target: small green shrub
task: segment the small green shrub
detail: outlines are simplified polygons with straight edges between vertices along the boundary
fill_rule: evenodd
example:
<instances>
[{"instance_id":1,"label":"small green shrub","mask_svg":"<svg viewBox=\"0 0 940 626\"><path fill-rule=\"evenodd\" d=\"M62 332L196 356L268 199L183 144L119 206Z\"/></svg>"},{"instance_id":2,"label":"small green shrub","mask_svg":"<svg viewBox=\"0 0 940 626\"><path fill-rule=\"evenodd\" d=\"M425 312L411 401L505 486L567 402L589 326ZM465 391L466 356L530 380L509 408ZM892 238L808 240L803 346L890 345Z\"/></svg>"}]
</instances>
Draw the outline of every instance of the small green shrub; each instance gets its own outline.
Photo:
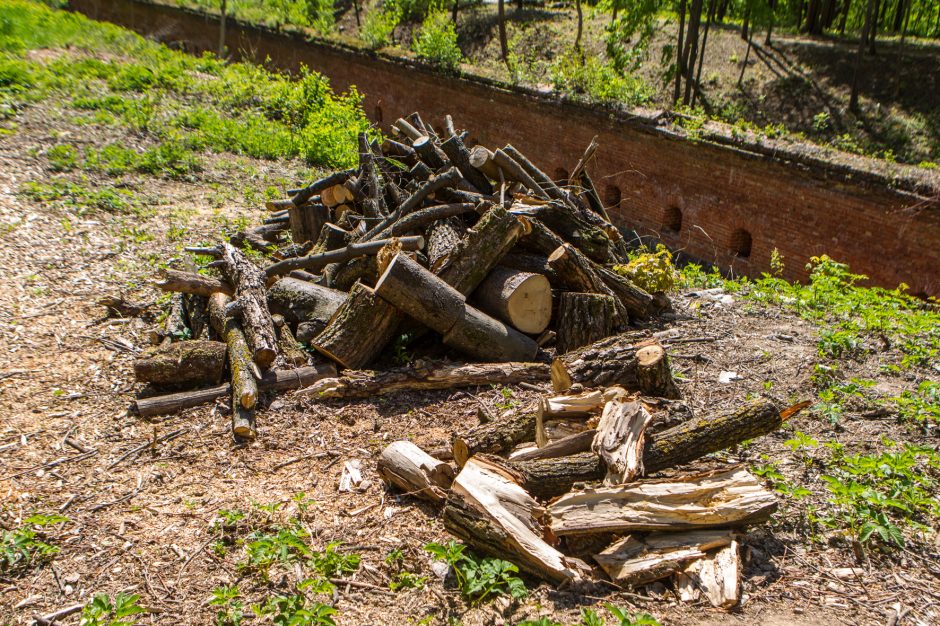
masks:
<instances>
[{"instance_id":1,"label":"small green shrub","mask_svg":"<svg viewBox=\"0 0 940 626\"><path fill-rule=\"evenodd\" d=\"M665 292L674 290L677 285L679 276L673 263L671 253L664 245L659 244L654 252L645 246L636 253L631 255L630 261L625 265L614 265L614 271L628 278L639 287L649 292Z\"/></svg>"},{"instance_id":2,"label":"small green shrub","mask_svg":"<svg viewBox=\"0 0 940 626\"><path fill-rule=\"evenodd\" d=\"M466 547L451 540L446 544L430 543L425 546L425 550L451 566L462 594L474 604L479 604L494 595L508 595L516 599L524 598L528 593L524 583L517 575L519 570L514 564L500 559L490 558L481 558L465 552Z\"/></svg>"},{"instance_id":3,"label":"small green shrub","mask_svg":"<svg viewBox=\"0 0 940 626\"><path fill-rule=\"evenodd\" d=\"M398 24L398 18L396 14L390 11L377 9L372 9L366 13L365 17L359 32L360 37L370 49L378 49L387 46L392 43L395 29Z\"/></svg>"},{"instance_id":4,"label":"small green shrub","mask_svg":"<svg viewBox=\"0 0 940 626\"><path fill-rule=\"evenodd\" d=\"M86 605L82 611L80 619L80 626L132 626L137 623L136 615L148 612L138 604L140 596L135 594L131 595L120 592L113 599L106 594L97 594L90 603Z\"/></svg>"},{"instance_id":5,"label":"small green shrub","mask_svg":"<svg viewBox=\"0 0 940 626\"><path fill-rule=\"evenodd\" d=\"M414 39L412 48L418 57L442 69L449 71L457 70L462 59L462 54L457 43L457 34L452 21L446 12L438 12L430 15L423 22L419 32Z\"/></svg>"},{"instance_id":6,"label":"small green shrub","mask_svg":"<svg viewBox=\"0 0 940 626\"><path fill-rule=\"evenodd\" d=\"M0 535L0 571L7 573L16 573L50 560L59 552L59 547L47 543L44 528L68 521L66 517L59 515L34 515L24 520L21 527L8 531L3 531Z\"/></svg>"},{"instance_id":7,"label":"small green shrub","mask_svg":"<svg viewBox=\"0 0 940 626\"><path fill-rule=\"evenodd\" d=\"M78 164L79 153L77 148L70 144L60 144L49 148L46 154L51 170L59 172L68 171L74 169Z\"/></svg>"},{"instance_id":8,"label":"small green shrub","mask_svg":"<svg viewBox=\"0 0 940 626\"><path fill-rule=\"evenodd\" d=\"M550 77L555 89L585 95L592 99L604 102L619 102L629 105L639 105L648 102L653 96L653 90L641 79L630 74L618 72L614 67L593 56L584 57L580 52L572 49L560 56L550 67Z\"/></svg>"}]
</instances>

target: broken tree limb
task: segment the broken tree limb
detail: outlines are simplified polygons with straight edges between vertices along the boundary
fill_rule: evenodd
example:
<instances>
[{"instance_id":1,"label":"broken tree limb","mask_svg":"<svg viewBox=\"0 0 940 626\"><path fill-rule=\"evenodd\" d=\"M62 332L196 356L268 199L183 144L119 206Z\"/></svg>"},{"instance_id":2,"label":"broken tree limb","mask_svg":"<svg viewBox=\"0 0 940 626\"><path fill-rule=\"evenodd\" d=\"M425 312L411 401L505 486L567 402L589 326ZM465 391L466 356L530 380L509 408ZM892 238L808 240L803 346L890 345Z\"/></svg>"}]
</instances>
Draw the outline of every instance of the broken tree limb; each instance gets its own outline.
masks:
<instances>
[{"instance_id":1,"label":"broken tree limb","mask_svg":"<svg viewBox=\"0 0 940 626\"><path fill-rule=\"evenodd\" d=\"M493 190L492 186L484 173L472 165L471 160L471 154L462 140L458 135L454 134L441 144L441 148L448 158L458 169L466 180L480 193L487 195L492 194Z\"/></svg>"},{"instance_id":2,"label":"broken tree limb","mask_svg":"<svg viewBox=\"0 0 940 626\"><path fill-rule=\"evenodd\" d=\"M366 132L361 132L358 136L360 163L360 168L365 179L364 196L362 201L363 213L366 218L378 218L388 214L384 199L384 190L375 161L375 157L369 144ZM341 204L345 199L345 193L342 201L336 204Z\"/></svg>"},{"instance_id":3,"label":"broken tree limb","mask_svg":"<svg viewBox=\"0 0 940 626\"><path fill-rule=\"evenodd\" d=\"M681 478L639 482L615 487L603 487L586 490L575 490L553 501L548 508L551 530L556 535L608 532L621 533L640 531L676 531L715 527L736 527L766 520L777 507L776 497L742 466L733 469L698 474Z\"/></svg>"},{"instance_id":4,"label":"broken tree limb","mask_svg":"<svg viewBox=\"0 0 940 626\"><path fill-rule=\"evenodd\" d=\"M394 337L399 324L403 317L397 309L374 293L372 289L358 282L353 287L345 301L331 318L324 329L311 343L311 347L348 370L360 368L373 361Z\"/></svg>"},{"instance_id":5,"label":"broken tree limb","mask_svg":"<svg viewBox=\"0 0 940 626\"><path fill-rule=\"evenodd\" d=\"M590 450L593 441L597 431L592 428L584 431L572 434L552 441L541 447L532 447L522 451L510 454L509 459L513 461L520 461L555 458L568 456Z\"/></svg>"},{"instance_id":6,"label":"broken tree limb","mask_svg":"<svg viewBox=\"0 0 940 626\"><path fill-rule=\"evenodd\" d=\"M575 208L558 201L554 201L545 204L537 205L529 205L518 202L512 205L511 211L515 214L539 220L566 242L575 247L591 260L598 263L605 263L608 259L611 242L605 231L583 219Z\"/></svg>"},{"instance_id":7,"label":"broken tree limb","mask_svg":"<svg viewBox=\"0 0 940 626\"><path fill-rule=\"evenodd\" d=\"M542 529L538 521L543 512L542 507L515 482L511 476L482 457L475 457L467 462L454 481L443 514L445 527L457 537L483 553L509 559L523 570L543 579L558 583L568 580L579 581L589 570L585 564L562 554L542 539Z\"/></svg>"},{"instance_id":8,"label":"broken tree limb","mask_svg":"<svg viewBox=\"0 0 940 626\"><path fill-rule=\"evenodd\" d=\"M620 539L598 554L594 555L594 559L614 582L627 586L639 586L667 577L681 570L686 564L706 556L706 551L729 546L733 539L732 531L710 529L681 532L654 533L646 536L631 534Z\"/></svg>"},{"instance_id":9,"label":"broken tree limb","mask_svg":"<svg viewBox=\"0 0 940 626\"><path fill-rule=\"evenodd\" d=\"M501 169L506 179L518 182L530 190L536 197L547 201L551 199L542 187L526 172L524 168L503 150L499 149L493 153L493 161L497 167Z\"/></svg>"},{"instance_id":10,"label":"broken tree limb","mask_svg":"<svg viewBox=\"0 0 940 626\"><path fill-rule=\"evenodd\" d=\"M429 136L425 135L414 140L412 145L416 153L421 160L432 169L436 170L445 166L448 161L447 157Z\"/></svg>"},{"instance_id":11,"label":"broken tree limb","mask_svg":"<svg viewBox=\"0 0 940 626\"><path fill-rule=\"evenodd\" d=\"M499 167L495 164L493 152L481 145L477 145L470 150L470 165L478 170L491 180L496 181L500 180L500 172Z\"/></svg>"},{"instance_id":12,"label":"broken tree limb","mask_svg":"<svg viewBox=\"0 0 940 626\"><path fill-rule=\"evenodd\" d=\"M597 426L597 432L590 448L604 461L607 470L603 483L606 487L630 482L643 473L642 461L645 443L645 430L653 418L640 402L616 399L607 403Z\"/></svg>"},{"instance_id":13,"label":"broken tree limb","mask_svg":"<svg viewBox=\"0 0 940 626\"><path fill-rule=\"evenodd\" d=\"M351 244L344 247L319 254L287 259L268 266L265 271L267 277L273 277L285 274L298 269L306 270L314 273L333 263L342 263L360 256L377 254L380 249L392 241L391 239L384 239ZM421 249L424 245L424 238L420 236L399 238L403 250L412 251Z\"/></svg>"},{"instance_id":14,"label":"broken tree limb","mask_svg":"<svg viewBox=\"0 0 940 626\"><path fill-rule=\"evenodd\" d=\"M309 360L307 353L303 351L297 342L289 326L281 315L274 314L272 317L277 331L279 350L284 362L294 367L300 367L306 365Z\"/></svg>"},{"instance_id":15,"label":"broken tree limb","mask_svg":"<svg viewBox=\"0 0 940 626\"><path fill-rule=\"evenodd\" d=\"M514 411L509 415L475 427L460 435L455 435L452 439L452 450L454 459L461 468L471 456L477 454L485 453L492 454L504 454L509 452L513 447L522 442L534 440L535 430L535 417L531 412L523 411Z\"/></svg>"},{"instance_id":16,"label":"broken tree limb","mask_svg":"<svg viewBox=\"0 0 940 626\"><path fill-rule=\"evenodd\" d=\"M426 252L428 259L428 267L436 274L467 232L467 228L461 219L454 217L450 217L433 222L428 228L426 237L427 241Z\"/></svg>"},{"instance_id":17,"label":"broken tree limb","mask_svg":"<svg viewBox=\"0 0 940 626\"><path fill-rule=\"evenodd\" d=\"M248 409L253 408L257 402L258 394L257 380L260 376L243 333L236 320L225 312L230 301L229 297L221 293L213 293L209 299L210 324L218 336L222 337L227 345L227 349L233 400L232 406L240 405Z\"/></svg>"},{"instance_id":18,"label":"broken tree limb","mask_svg":"<svg viewBox=\"0 0 940 626\"><path fill-rule=\"evenodd\" d=\"M208 403L232 393L232 387L229 382L210 388L137 399L134 404L138 414L144 417L150 417L178 412L178 411ZM286 370L270 370L264 374L258 382L259 389L265 391L279 391L304 387L324 378L335 377L337 373L334 365L329 363L320 363L315 365Z\"/></svg>"},{"instance_id":19,"label":"broken tree limb","mask_svg":"<svg viewBox=\"0 0 940 626\"><path fill-rule=\"evenodd\" d=\"M697 599L698 592L704 593L709 602L716 608L728 609L737 605L740 600L740 582L741 570L739 544L737 539L732 537L730 543L715 550L688 565L681 571L676 573L676 586L683 601Z\"/></svg>"},{"instance_id":20,"label":"broken tree limb","mask_svg":"<svg viewBox=\"0 0 940 626\"><path fill-rule=\"evenodd\" d=\"M559 300L556 327L558 353L562 354L610 336L616 328L617 312L615 299L609 295L590 293L565 292L560 295Z\"/></svg>"},{"instance_id":21,"label":"broken tree limb","mask_svg":"<svg viewBox=\"0 0 940 626\"><path fill-rule=\"evenodd\" d=\"M182 387L209 384L218 384L222 378L226 363L226 344L221 342L200 340L192 340L170 344L149 351L134 361L134 371L137 382L168 386L177 386Z\"/></svg>"},{"instance_id":22,"label":"broken tree limb","mask_svg":"<svg viewBox=\"0 0 940 626\"><path fill-rule=\"evenodd\" d=\"M230 306L234 306L242 323L242 328L251 351L254 362L261 368L270 367L277 355L277 343L271 314L268 308L264 272L250 261L244 254L229 244L225 243L223 249L224 270L230 283L234 285L236 298Z\"/></svg>"},{"instance_id":23,"label":"broken tree limb","mask_svg":"<svg viewBox=\"0 0 940 626\"><path fill-rule=\"evenodd\" d=\"M442 502L446 497L446 491L450 488L455 473L450 465L434 458L409 441L395 441L387 446L382 452L377 462L378 471L385 482L402 490L407 494L435 502Z\"/></svg>"},{"instance_id":24,"label":"broken tree limb","mask_svg":"<svg viewBox=\"0 0 940 626\"><path fill-rule=\"evenodd\" d=\"M234 291L228 283L219 279L190 272L171 269L164 269L161 275L161 279L154 285L164 291L185 293L209 297L212 293L221 292L227 295L233 295Z\"/></svg>"},{"instance_id":25,"label":"broken tree limb","mask_svg":"<svg viewBox=\"0 0 940 626\"><path fill-rule=\"evenodd\" d=\"M522 272L496 266L487 276L474 292L474 302L478 304L480 309L508 323L519 331L530 334L538 334L547 328L552 316L552 298L551 287L548 279L541 275Z\"/></svg>"},{"instance_id":26,"label":"broken tree limb","mask_svg":"<svg viewBox=\"0 0 940 626\"><path fill-rule=\"evenodd\" d=\"M647 395L662 397L677 397L664 348L654 339L635 341L634 334L626 333L604 339L555 358L552 364L552 383L556 392L565 392L576 382L588 387L605 387L619 385L631 391L640 391Z\"/></svg>"},{"instance_id":27,"label":"broken tree limb","mask_svg":"<svg viewBox=\"0 0 940 626\"><path fill-rule=\"evenodd\" d=\"M396 237L422 229L429 224L441 219L465 214L481 210L479 205L471 203L454 203L427 207L416 211L402 218L379 233L377 237Z\"/></svg>"},{"instance_id":28,"label":"broken tree limb","mask_svg":"<svg viewBox=\"0 0 940 626\"><path fill-rule=\"evenodd\" d=\"M379 371L346 371L342 377L323 380L299 392L305 395L322 398L364 398L406 391L450 389L483 385L507 385L536 380L547 380L549 376L549 366L539 363L491 363L457 364L442 362L426 362L415 366Z\"/></svg>"}]
</instances>

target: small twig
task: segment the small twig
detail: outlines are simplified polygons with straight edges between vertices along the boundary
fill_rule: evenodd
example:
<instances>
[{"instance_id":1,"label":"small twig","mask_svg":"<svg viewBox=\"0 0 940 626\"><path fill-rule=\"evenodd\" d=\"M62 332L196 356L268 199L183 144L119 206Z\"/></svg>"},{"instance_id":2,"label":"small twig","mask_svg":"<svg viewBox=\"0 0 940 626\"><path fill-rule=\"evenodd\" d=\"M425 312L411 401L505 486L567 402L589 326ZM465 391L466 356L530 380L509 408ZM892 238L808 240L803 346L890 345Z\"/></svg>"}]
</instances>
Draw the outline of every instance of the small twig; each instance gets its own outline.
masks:
<instances>
[{"instance_id":1,"label":"small twig","mask_svg":"<svg viewBox=\"0 0 940 626\"><path fill-rule=\"evenodd\" d=\"M2 478L2 480L8 480L14 478L42 469L47 469L64 464L85 459L97 453L98 449L94 449L85 453L70 457L63 457L47 463L31 467L11 475L8 475Z\"/></svg>"},{"instance_id":2,"label":"small twig","mask_svg":"<svg viewBox=\"0 0 940 626\"><path fill-rule=\"evenodd\" d=\"M131 499L140 493L142 487L138 487L121 497L111 501L96 505L88 510L90 512L94 512L126 501Z\"/></svg>"},{"instance_id":3,"label":"small twig","mask_svg":"<svg viewBox=\"0 0 940 626\"><path fill-rule=\"evenodd\" d=\"M196 556L202 552L209 544L216 540L216 536L212 536L193 552L186 560L181 567L173 587L178 587L181 578L186 569Z\"/></svg>"},{"instance_id":4,"label":"small twig","mask_svg":"<svg viewBox=\"0 0 940 626\"><path fill-rule=\"evenodd\" d=\"M78 612L84 608L85 604L75 604L58 610L44 616L33 616L35 626L53 626L57 620L68 616Z\"/></svg>"},{"instance_id":5,"label":"small twig","mask_svg":"<svg viewBox=\"0 0 940 626\"><path fill-rule=\"evenodd\" d=\"M346 579L334 578L329 578L328 580L335 585L353 587L372 590L388 595L394 596L394 593L382 587L370 583Z\"/></svg>"},{"instance_id":6,"label":"small twig","mask_svg":"<svg viewBox=\"0 0 940 626\"><path fill-rule=\"evenodd\" d=\"M188 428L182 428L162 436L154 440L150 440L128 451L107 467L108 470L112 469L119 464L131 456L142 451L148 447L171 440L189 431Z\"/></svg>"}]
</instances>

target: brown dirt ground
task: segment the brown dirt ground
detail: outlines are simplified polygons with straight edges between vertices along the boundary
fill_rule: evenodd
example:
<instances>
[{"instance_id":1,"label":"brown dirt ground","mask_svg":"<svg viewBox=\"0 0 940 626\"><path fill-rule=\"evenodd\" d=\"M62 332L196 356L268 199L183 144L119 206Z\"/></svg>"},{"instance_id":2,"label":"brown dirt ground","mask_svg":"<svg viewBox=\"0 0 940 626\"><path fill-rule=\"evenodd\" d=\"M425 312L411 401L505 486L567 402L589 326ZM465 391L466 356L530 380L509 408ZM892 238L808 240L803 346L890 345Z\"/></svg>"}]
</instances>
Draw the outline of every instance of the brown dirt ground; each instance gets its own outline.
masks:
<instances>
[{"instance_id":1,"label":"brown dirt ground","mask_svg":"<svg viewBox=\"0 0 940 626\"><path fill-rule=\"evenodd\" d=\"M0 267L6 277L0 292L0 405L0 527L11 528L32 513L61 511L70 518L50 539L62 549L51 563L15 577L0 576L0 624L28 624L33 616L88 599L97 593L137 592L151 611L142 624L210 624L215 611L206 604L214 587L237 582L249 602L287 591L293 572L266 585L237 571L242 549L232 546L222 558L208 548L217 537L210 529L220 509L252 511L252 520L265 517L252 503L284 503L273 519L297 515L310 531L315 548L337 539L364 558L356 580L385 587L389 577L383 558L393 548L403 549L410 569L433 578L427 588L395 594L340 586L334 598L340 624L410 624L427 617L442 625L452 616L467 624L503 624L543 615L576 622L579 607L609 603L652 613L668 624L850 624L886 622L894 609L911 610L905 623L937 623L940 588L924 557L909 550L891 558L870 554L861 580L836 580L830 569L857 565L851 551L840 541L812 543L801 530L801 507L785 501L772 522L750 530L745 538L744 602L731 613L679 604L667 589L622 593L600 584L576 590L557 590L530 580L531 597L516 606L499 601L469 610L453 589L433 577L423 543L448 539L434 507L385 491L374 470L374 456L387 442L407 437L429 451L446 445L451 432L474 425L478 400L492 407L503 398L496 389L401 395L357 402L315 401L288 394L264 400L256 442L240 445L231 439L226 406L202 407L150 422L127 412L137 390L131 367L135 353L146 345L149 322L141 319L107 319L96 298L121 292L134 301L154 301L159 294L149 284L160 262L178 256L181 244L218 240L220 228L242 217L257 219L260 211L239 192L246 184L261 188L280 177L293 182L301 165L207 156L210 167L191 183L129 176L123 182L150 198L152 212L143 217L96 212L80 217L15 195L22 182L51 176L43 150L62 136L73 142L142 141L118 129L78 126L54 106L41 104L22 113L16 133L0 138ZM722 306L685 294L677 296L671 355L685 395L695 412L733 406L773 382L771 393L783 402L814 396L809 378L815 358L814 329L789 314L740 302ZM790 478L807 471L786 456L784 431L707 463L754 460L762 453L779 460ZM856 451L897 426L855 416L845 420L837 437ZM361 458L368 483L360 493L336 492L344 461ZM837 436L829 425L805 413L792 426L822 439ZM304 514L290 498L301 490L315 502ZM743 379L724 386L715 381L722 370L738 371ZM525 407L537 393L518 388L512 399ZM63 443L67 436L94 453L87 457ZM92 177L85 183L93 187L109 181ZM165 442L151 443L173 432L179 435Z\"/></svg>"}]
</instances>

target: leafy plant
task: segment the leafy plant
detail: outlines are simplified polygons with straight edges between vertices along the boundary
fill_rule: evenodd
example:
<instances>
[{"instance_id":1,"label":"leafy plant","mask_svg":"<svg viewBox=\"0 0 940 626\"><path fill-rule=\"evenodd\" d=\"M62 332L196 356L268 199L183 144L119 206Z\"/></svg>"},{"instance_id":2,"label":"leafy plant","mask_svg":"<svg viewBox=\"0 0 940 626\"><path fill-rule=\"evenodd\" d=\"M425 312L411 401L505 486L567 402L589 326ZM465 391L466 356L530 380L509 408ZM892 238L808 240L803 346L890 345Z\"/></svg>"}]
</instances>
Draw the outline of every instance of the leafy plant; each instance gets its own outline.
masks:
<instances>
[{"instance_id":1,"label":"leafy plant","mask_svg":"<svg viewBox=\"0 0 940 626\"><path fill-rule=\"evenodd\" d=\"M495 595L508 595L519 600L528 594L523 580L517 576L519 570L515 565L504 560L486 557L482 558L467 553L464 546L451 540L446 544L430 543L425 546L425 550L451 566L462 594L474 604L478 604Z\"/></svg>"},{"instance_id":2,"label":"leafy plant","mask_svg":"<svg viewBox=\"0 0 940 626\"><path fill-rule=\"evenodd\" d=\"M321 575L328 577L332 577L353 572L357 570L361 562L361 556L357 554L343 554L337 551L337 548L341 546L341 542L336 541L328 543L325 549L322 553L318 552L313 552L310 556L310 563Z\"/></svg>"},{"instance_id":3,"label":"leafy plant","mask_svg":"<svg viewBox=\"0 0 940 626\"><path fill-rule=\"evenodd\" d=\"M446 12L436 12L429 15L422 24L418 34L414 37L412 48L418 57L446 71L453 71L457 70L462 59L462 54L457 42L457 34L453 23Z\"/></svg>"},{"instance_id":4,"label":"leafy plant","mask_svg":"<svg viewBox=\"0 0 940 626\"><path fill-rule=\"evenodd\" d=\"M51 169L58 172L72 170L77 166L79 153L76 147L70 144L60 144L49 148L46 154L48 161L49 159Z\"/></svg>"},{"instance_id":5,"label":"leafy plant","mask_svg":"<svg viewBox=\"0 0 940 626\"><path fill-rule=\"evenodd\" d=\"M13 573L25 570L32 566L51 560L53 556L59 552L59 548L45 541L44 528L69 521L66 516L38 514L25 519L21 527L8 531L3 531L0 537L0 571Z\"/></svg>"},{"instance_id":6,"label":"leafy plant","mask_svg":"<svg viewBox=\"0 0 940 626\"><path fill-rule=\"evenodd\" d=\"M138 604L140 596L136 594L131 595L120 592L113 599L106 594L98 594L83 608L80 619L80 626L132 626L137 623L136 615L148 612Z\"/></svg>"},{"instance_id":7,"label":"leafy plant","mask_svg":"<svg viewBox=\"0 0 940 626\"><path fill-rule=\"evenodd\" d=\"M428 576L420 576L407 571L399 571L388 584L391 591L399 591L405 589L422 589L428 580Z\"/></svg>"},{"instance_id":8,"label":"leafy plant","mask_svg":"<svg viewBox=\"0 0 940 626\"><path fill-rule=\"evenodd\" d=\"M395 29L398 24L398 16L392 11L374 8L366 13L361 27L359 31L359 35L370 49L378 49L387 46L392 43Z\"/></svg>"},{"instance_id":9,"label":"leafy plant","mask_svg":"<svg viewBox=\"0 0 940 626\"><path fill-rule=\"evenodd\" d=\"M618 273L631 279L637 286L650 292L665 292L674 290L678 281L678 275L674 266L671 253L664 245L659 244L654 252L645 246L635 253L631 254L631 260L625 265L615 265L614 270Z\"/></svg>"},{"instance_id":10,"label":"leafy plant","mask_svg":"<svg viewBox=\"0 0 940 626\"><path fill-rule=\"evenodd\" d=\"M213 596L209 603L210 606L217 606L219 608L216 614L215 626L239 626L244 618L243 603L240 599L240 593L236 585L215 588L212 592Z\"/></svg>"},{"instance_id":11,"label":"leafy plant","mask_svg":"<svg viewBox=\"0 0 940 626\"><path fill-rule=\"evenodd\" d=\"M277 626L336 626L333 616L337 614L336 609L320 602L313 602L301 594L290 596L277 596L266 600L264 604L252 608L259 617L271 617L273 623Z\"/></svg>"}]
</instances>

